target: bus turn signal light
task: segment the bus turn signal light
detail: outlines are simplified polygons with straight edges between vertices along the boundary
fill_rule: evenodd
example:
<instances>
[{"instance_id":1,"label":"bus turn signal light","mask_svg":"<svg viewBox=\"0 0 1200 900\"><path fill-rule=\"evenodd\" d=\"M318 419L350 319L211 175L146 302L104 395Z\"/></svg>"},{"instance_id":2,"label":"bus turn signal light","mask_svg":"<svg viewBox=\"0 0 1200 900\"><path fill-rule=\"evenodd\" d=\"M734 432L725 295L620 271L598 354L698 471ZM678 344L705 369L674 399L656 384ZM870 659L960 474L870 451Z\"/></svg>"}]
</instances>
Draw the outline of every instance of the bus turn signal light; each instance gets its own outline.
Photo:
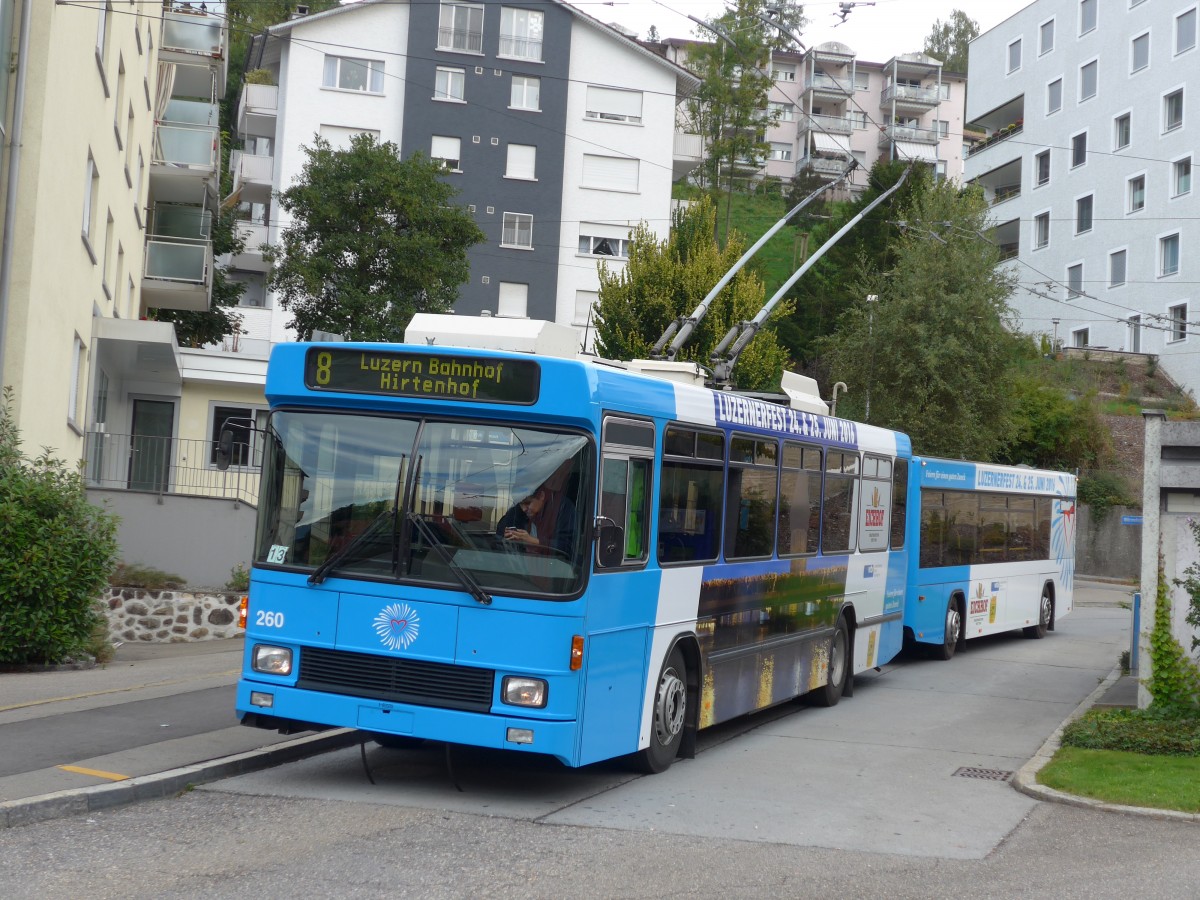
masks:
<instances>
[{"instance_id":1,"label":"bus turn signal light","mask_svg":"<svg viewBox=\"0 0 1200 900\"><path fill-rule=\"evenodd\" d=\"M579 671L582 666L584 642L583 636L579 635L575 635L572 639L570 661L570 671Z\"/></svg>"},{"instance_id":2,"label":"bus turn signal light","mask_svg":"<svg viewBox=\"0 0 1200 900\"><path fill-rule=\"evenodd\" d=\"M240 599L238 606L239 613L237 627L244 630L247 626L248 612L248 595L243 595Z\"/></svg>"}]
</instances>

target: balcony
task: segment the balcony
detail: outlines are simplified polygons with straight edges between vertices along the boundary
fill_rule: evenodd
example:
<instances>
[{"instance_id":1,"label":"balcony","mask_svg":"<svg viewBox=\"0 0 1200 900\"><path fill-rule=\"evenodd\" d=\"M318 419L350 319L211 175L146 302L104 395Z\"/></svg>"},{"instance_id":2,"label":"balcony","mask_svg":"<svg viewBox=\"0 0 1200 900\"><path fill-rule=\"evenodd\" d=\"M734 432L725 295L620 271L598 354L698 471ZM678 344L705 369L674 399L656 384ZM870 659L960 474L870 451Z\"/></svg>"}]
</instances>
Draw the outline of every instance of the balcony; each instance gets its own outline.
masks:
<instances>
[{"instance_id":1,"label":"balcony","mask_svg":"<svg viewBox=\"0 0 1200 900\"><path fill-rule=\"evenodd\" d=\"M676 131L674 135L673 150L673 180L677 181L691 172L703 162L704 140L702 135Z\"/></svg>"},{"instance_id":2,"label":"balcony","mask_svg":"<svg viewBox=\"0 0 1200 900\"><path fill-rule=\"evenodd\" d=\"M880 148L887 147L892 141L934 145L938 144L939 136L936 130L910 126L890 125L880 131L878 142Z\"/></svg>"},{"instance_id":3,"label":"balcony","mask_svg":"<svg viewBox=\"0 0 1200 900\"><path fill-rule=\"evenodd\" d=\"M261 447L248 444L234 444L233 463L227 470L216 469L214 441L92 431L86 435L84 472L88 487L205 497L236 499L251 505L257 505L261 462Z\"/></svg>"},{"instance_id":4,"label":"balcony","mask_svg":"<svg viewBox=\"0 0 1200 900\"><path fill-rule=\"evenodd\" d=\"M243 89L238 108L238 133L244 136L263 137L273 138L275 134L278 110L278 89L277 85L245 84Z\"/></svg>"},{"instance_id":5,"label":"balcony","mask_svg":"<svg viewBox=\"0 0 1200 900\"><path fill-rule=\"evenodd\" d=\"M806 80L805 87L805 92L812 92L818 96L838 100L854 95L854 85L853 78L849 75L836 78L823 73L815 73Z\"/></svg>"},{"instance_id":6,"label":"balcony","mask_svg":"<svg viewBox=\"0 0 1200 900\"><path fill-rule=\"evenodd\" d=\"M848 167L848 160L844 158L823 157L814 155L810 155L801 158L797 164L797 170L809 169L817 174L835 177L842 174Z\"/></svg>"},{"instance_id":7,"label":"balcony","mask_svg":"<svg viewBox=\"0 0 1200 900\"><path fill-rule=\"evenodd\" d=\"M261 249L262 245L267 244L269 237L269 230L267 225L260 223L248 221L238 221L235 226L238 237L242 240L244 247L243 252L229 256L229 264L233 269L256 272L268 272L271 267L265 260Z\"/></svg>"},{"instance_id":8,"label":"balcony","mask_svg":"<svg viewBox=\"0 0 1200 900\"><path fill-rule=\"evenodd\" d=\"M1022 160L1018 158L980 175L971 182L982 188L989 205L994 206L1021 195L1022 185Z\"/></svg>"},{"instance_id":9,"label":"balcony","mask_svg":"<svg viewBox=\"0 0 1200 900\"><path fill-rule=\"evenodd\" d=\"M972 146L969 151L968 157L972 157L990 147L1019 135L1023 132L1023 123L1014 123L994 132L990 135Z\"/></svg>"},{"instance_id":10,"label":"balcony","mask_svg":"<svg viewBox=\"0 0 1200 900\"><path fill-rule=\"evenodd\" d=\"M211 298L213 253L211 241L201 238L189 238L150 234L147 238L142 288L142 299L144 307L196 311L206 311L209 307Z\"/></svg>"},{"instance_id":11,"label":"balcony","mask_svg":"<svg viewBox=\"0 0 1200 900\"><path fill-rule=\"evenodd\" d=\"M804 134L811 130L825 133L845 135L850 135L853 130L853 123L849 117L841 116L813 115L802 115L797 126L799 134Z\"/></svg>"},{"instance_id":12,"label":"balcony","mask_svg":"<svg viewBox=\"0 0 1200 900\"><path fill-rule=\"evenodd\" d=\"M217 125L197 124L184 121L164 121L155 125L153 139L150 173L153 194L157 200L172 202L193 202L203 194L205 187L215 184L220 148L220 135ZM197 112L194 108L179 106L181 112Z\"/></svg>"},{"instance_id":13,"label":"balcony","mask_svg":"<svg viewBox=\"0 0 1200 900\"><path fill-rule=\"evenodd\" d=\"M215 80L213 97L225 94L227 69L226 34L225 24L226 16L225 4L219 0L209 0L202 6L198 3L193 6L183 3L165 4L162 13L162 30L159 45L159 62L184 66L194 66L202 62L210 69Z\"/></svg>"},{"instance_id":14,"label":"balcony","mask_svg":"<svg viewBox=\"0 0 1200 900\"><path fill-rule=\"evenodd\" d=\"M884 90L881 96L881 107L890 109L893 105L898 111L921 113L929 110L939 105L939 89L936 85L932 86L920 86L901 84L890 84Z\"/></svg>"},{"instance_id":15,"label":"balcony","mask_svg":"<svg viewBox=\"0 0 1200 900\"><path fill-rule=\"evenodd\" d=\"M266 203L270 201L273 184L273 170L274 160L273 156L248 154L238 149L230 153L230 166L233 176L233 192L240 197L241 202Z\"/></svg>"}]
</instances>

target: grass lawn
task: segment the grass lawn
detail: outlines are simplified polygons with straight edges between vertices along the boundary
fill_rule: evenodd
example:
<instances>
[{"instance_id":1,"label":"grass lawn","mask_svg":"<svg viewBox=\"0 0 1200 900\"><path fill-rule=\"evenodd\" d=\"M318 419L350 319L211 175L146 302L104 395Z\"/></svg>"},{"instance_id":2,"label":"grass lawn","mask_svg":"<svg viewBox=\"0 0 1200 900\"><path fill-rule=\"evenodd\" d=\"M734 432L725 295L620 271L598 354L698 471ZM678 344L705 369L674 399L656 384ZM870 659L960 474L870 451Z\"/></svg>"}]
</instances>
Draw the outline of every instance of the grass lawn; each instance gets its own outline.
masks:
<instances>
[{"instance_id":1,"label":"grass lawn","mask_svg":"<svg viewBox=\"0 0 1200 900\"><path fill-rule=\"evenodd\" d=\"M1200 813L1200 757L1149 755L1121 751L1093 750L1064 746L1038 775L1039 783L1061 791L1116 804L1176 810L1193 813Z\"/></svg>"}]
</instances>

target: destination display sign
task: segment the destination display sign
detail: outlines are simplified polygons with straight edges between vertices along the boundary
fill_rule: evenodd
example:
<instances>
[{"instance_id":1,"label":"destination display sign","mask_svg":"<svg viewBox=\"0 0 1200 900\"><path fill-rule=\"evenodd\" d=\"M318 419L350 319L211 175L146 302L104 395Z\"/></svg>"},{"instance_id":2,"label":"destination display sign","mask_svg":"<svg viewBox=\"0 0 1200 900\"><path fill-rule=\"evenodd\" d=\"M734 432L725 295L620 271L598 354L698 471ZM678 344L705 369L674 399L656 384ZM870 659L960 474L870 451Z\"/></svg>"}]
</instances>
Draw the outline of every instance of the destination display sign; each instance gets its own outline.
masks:
<instances>
[{"instance_id":1,"label":"destination display sign","mask_svg":"<svg viewBox=\"0 0 1200 900\"><path fill-rule=\"evenodd\" d=\"M531 404L537 401L540 388L540 366L536 361L422 352L373 351L348 348L314 347L307 352L304 373L305 387L317 390L458 401L518 404Z\"/></svg>"}]
</instances>

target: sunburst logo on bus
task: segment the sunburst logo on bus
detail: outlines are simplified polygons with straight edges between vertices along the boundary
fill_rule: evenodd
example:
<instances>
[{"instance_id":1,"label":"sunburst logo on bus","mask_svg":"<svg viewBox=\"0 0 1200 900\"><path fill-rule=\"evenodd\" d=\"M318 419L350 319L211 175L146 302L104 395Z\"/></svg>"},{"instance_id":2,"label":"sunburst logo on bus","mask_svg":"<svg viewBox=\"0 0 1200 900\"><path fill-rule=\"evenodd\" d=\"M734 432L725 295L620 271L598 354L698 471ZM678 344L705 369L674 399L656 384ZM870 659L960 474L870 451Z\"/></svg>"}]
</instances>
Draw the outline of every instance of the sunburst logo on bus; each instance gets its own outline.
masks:
<instances>
[{"instance_id":1,"label":"sunburst logo on bus","mask_svg":"<svg viewBox=\"0 0 1200 900\"><path fill-rule=\"evenodd\" d=\"M395 650L407 649L417 639L419 631L419 617L416 611L405 603L396 603L385 607L374 620L374 628L382 643L390 649Z\"/></svg>"}]
</instances>

